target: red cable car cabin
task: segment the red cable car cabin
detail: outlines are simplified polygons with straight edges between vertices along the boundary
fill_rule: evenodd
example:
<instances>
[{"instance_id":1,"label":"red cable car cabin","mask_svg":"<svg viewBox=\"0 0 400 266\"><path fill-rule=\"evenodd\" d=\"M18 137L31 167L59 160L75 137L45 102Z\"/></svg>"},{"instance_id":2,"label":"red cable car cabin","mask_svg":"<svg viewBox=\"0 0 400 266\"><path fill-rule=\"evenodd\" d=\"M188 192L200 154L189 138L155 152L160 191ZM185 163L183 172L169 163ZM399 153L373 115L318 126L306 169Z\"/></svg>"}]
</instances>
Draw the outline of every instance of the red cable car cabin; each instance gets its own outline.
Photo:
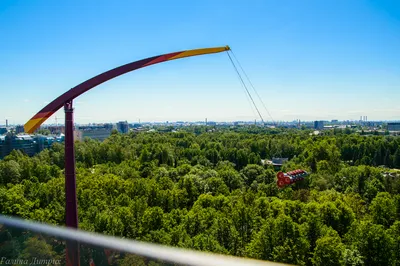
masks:
<instances>
[{"instance_id":1,"label":"red cable car cabin","mask_svg":"<svg viewBox=\"0 0 400 266\"><path fill-rule=\"evenodd\" d=\"M284 186L290 185L299 181L301 181L309 174L305 171L300 169L295 169L297 170L290 171L286 173L280 172L278 172L277 177L278 178L277 183L278 187L281 188L286 187Z\"/></svg>"}]
</instances>

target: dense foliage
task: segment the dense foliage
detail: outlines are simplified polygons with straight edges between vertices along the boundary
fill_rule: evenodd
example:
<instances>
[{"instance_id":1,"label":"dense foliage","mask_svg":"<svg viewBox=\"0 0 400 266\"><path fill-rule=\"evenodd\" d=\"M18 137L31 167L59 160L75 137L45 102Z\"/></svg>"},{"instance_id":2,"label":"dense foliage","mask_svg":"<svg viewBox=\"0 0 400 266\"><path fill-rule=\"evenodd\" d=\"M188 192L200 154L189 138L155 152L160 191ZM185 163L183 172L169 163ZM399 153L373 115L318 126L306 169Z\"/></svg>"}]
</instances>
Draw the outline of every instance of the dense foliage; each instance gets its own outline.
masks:
<instances>
[{"instance_id":1,"label":"dense foliage","mask_svg":"<svg viewBox=\"0 0 400 266\"><path fill-rule=\"evenodd\" d=\"M400 176L394 168L400 168L400 138L387 136L362 136L346 131L337 130L316 136L305 130L269 130L257 128L217 129L207 132L205 127L195 127L174 132L114 134L103 142L88 140L76 143L77 183L80 227L85 230L174 246L301 265L400 265ZM0 213L62 225L64 221L64 207L63 146L55 143L52 148L30 158L15 150L0 163ZM306 180L281 190L276 187L276 168L262 164L262 158L289 157L282 170L305 169L312 173Z\"/></svg>"}]
</instances>

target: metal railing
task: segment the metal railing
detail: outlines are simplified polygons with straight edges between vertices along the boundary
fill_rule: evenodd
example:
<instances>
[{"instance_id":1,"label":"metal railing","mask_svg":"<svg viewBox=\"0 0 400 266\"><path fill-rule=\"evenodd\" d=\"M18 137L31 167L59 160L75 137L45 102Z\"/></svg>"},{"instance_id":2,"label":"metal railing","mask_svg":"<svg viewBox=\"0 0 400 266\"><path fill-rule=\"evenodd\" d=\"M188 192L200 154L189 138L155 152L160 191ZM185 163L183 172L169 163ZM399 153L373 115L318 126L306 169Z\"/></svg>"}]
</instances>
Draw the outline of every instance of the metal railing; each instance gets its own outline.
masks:
<instances>
[{"instance_id":1,"label":"metal railing","mask_svg":"<svg viewBox=\"0 0 400 266\"><path fill-rule=\"evenodd\" d=\"M64 227L56 226L0 215L0 265L66 265L65 254L66 242L71 241L79 243L80 263L81 266L88 265L92 266L107 265L180 265L203 266L220 265L233 266L256 265L262 266L277 265L285 265L276 263L210 253L165 246L137 241L118 238Z\"/></svg>"}]
</instances>

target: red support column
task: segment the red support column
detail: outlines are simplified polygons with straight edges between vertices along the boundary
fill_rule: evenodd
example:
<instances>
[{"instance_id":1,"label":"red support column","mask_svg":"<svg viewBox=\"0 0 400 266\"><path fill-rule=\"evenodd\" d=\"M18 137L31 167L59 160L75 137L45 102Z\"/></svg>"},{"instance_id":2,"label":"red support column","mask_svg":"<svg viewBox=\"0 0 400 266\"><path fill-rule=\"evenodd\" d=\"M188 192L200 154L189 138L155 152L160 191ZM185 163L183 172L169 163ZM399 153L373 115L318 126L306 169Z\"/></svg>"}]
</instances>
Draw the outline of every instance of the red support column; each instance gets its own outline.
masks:
<instances>
[{"instance_id":1,"label":"red support column","mask_svg":"<svg viewBox=\"0 0 400 266\"><path fill-rule=\"evenodd\" d=\"M65 182L66 210L66 227L78 228L78 217L77 204L76 185L75 162L74 139L74 134L73 107L72 100L65 102L64 106L65 116ZM79 244L74 241L67 241L66 246L66 266L80 266L79 255Z\"/></svg>"}]
</instances>

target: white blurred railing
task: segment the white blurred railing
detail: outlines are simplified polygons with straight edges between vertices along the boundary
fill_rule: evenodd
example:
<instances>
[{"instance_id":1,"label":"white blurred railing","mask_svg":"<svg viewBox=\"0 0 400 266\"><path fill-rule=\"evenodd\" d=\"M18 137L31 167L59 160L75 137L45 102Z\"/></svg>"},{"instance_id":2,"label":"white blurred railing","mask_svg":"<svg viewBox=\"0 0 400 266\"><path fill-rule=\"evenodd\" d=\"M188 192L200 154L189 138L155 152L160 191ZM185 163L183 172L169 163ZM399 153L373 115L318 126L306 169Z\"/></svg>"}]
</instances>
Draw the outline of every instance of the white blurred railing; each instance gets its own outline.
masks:
<instances>
[{"instance_id":1,"label":"white blurred railing","mask_svg":"<svg viewBox=\"0 0 400 266\"><path fill-rule=\"evenodd\" d=\"M283 264L249 259L231 256L221 255L206 252L202 252L172 247L165 246L137 241L118 238L69 228L51 225L0 215L0 225L3 225L3 228L12 228L24 231L29 231L61 239L64 241L71 240L79 243L101 248L113 250L129 254L133 254L147 258L181 265L202 266L220 265L227 266L261 265L259 266L285 265Z\"/></svg>"}]
</instances>

